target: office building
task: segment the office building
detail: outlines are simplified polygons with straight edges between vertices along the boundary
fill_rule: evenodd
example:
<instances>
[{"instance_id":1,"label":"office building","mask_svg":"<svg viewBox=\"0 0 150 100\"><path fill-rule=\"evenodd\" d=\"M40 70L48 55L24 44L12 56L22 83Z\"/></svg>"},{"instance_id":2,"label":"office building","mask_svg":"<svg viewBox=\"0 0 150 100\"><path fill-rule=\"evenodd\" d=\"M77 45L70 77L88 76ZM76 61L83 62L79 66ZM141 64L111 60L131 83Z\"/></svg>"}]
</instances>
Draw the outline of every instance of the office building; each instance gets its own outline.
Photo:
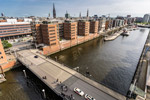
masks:
<instances>
[{"instance_id":1,"label":"office building","mask_svg":"<svg viewBox=\"0 0 150 100\"><path fill-rule=\"evenodd\" d=\"M105 30L108 30L109 26L109 20L106 20L105 26Z\"/></svg>"},{"instance_id":2,"label":"office building","mask_svg":"<svg viewBox=\"0 0 150 100\"><path fill-rule=\"evenodd\" d=\"M31 35L32 31L31 33L31 28L30 21L31 23L32 19L25 19L21 20L13 19L7 19L5 20L1 20L0 23L0 37L2 40L20 37L28 35Z\"/></svg>"},{"instance_id":3,"label":"office building","mask_svg":"<svg viewBox=\"0 0 150 100\"><path fill-rule=\"evenodd\" d=\"M145 14L143 18L143 22L146 23L148 23L150 19L150 14Z\"/></svg>"},{"instance_id":4,"label":"office building","mask_svg":"<svg viewBox=\"0 0 150 100\"><path fill-rule=\"evenodd\" d=\"M42 24L36 24L36 43L38 44L42 44L50 46L53 46L58 45L57 30L57 24L53 23L48 24L50 23L44 23Z\"/></svg>"},{"instance_id":5,"label":"office building","mask_svg":"<svg viewBox=\"0 0 150 100\"><path fill-rule=\"evenodd\" d=\"M98 27L98 31L102 31L102 33L105 29L105 25L106 19L105 17L102 17L98 18L98 24L99 22Z\"/></svg>"},{"instance_id":6,"label":"office building","mask_svg":"<svg viewBox=\"0 0 150 100\"><path fill-rule=\"evenodd\" d=\"M66 20L64 23L64 38L67 39L72 40L76 39L77 35L77 22L72 21L70 20Z\"/></svg>"},{"instance_id":7,"label":"office building","mask_svg":"<svg viewBox=\"0 0 150 100\"><path fill-rule=\"evenodd\" d=\"M90 33L97 34L98 32L98 21L90 20Z\"/></svg>"},{"instance_id":8,"label":"office building","mask_svg":"<svg viewBox=\"0 0 150 100\"><path fill-rule=\"evenodd\" d=\"M89 35L89 29L90 23L88 21L84 20L80 20L78 23L78 35L85 36Z\"/></svg>"}]
</instances>

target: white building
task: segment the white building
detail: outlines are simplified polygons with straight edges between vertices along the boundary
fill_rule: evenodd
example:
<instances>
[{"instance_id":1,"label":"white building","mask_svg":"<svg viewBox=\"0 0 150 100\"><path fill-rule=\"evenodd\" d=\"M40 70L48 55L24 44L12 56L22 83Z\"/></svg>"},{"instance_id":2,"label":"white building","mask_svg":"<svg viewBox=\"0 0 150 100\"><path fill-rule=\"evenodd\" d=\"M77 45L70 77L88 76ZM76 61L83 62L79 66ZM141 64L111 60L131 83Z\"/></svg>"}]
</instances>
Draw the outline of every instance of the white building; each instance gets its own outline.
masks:
<instances>
[{"instance_id":1,"label":"white building","mask_svg":"<svg viewBox=\"0 0 150 100\"><path fill-rule=\"evenodd\" d=\"M150 14L145 14L143 18L143 22L146 23L148 23L150 20Z\"/></svg>"}]
</instances>

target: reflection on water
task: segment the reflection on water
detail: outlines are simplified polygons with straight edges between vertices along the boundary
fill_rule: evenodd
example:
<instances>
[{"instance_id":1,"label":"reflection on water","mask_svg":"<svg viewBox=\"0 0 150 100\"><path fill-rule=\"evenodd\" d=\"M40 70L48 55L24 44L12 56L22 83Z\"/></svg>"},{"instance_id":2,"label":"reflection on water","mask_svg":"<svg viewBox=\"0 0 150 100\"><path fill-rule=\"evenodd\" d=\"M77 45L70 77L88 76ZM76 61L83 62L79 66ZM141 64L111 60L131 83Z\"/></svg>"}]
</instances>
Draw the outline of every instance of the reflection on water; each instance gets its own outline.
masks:
<instances>
[{"instance_id":1,"label":"reflection on water","mask_svg":"<svg viewBox=\"0 0 150 100\"><path fill-rule=\"evenodd\" d=\"M84 75L87 71L90 72L91 76L87 76L90 78L124 95L126 95L135 72L139 59L149 31L148 29L143 29L141 30L143 31L139 30L132 31L128 37L124 37L120 36L116 39L114 41L110 41L104 42L102 37L96 39L77 46L63 51L52 55L50 57L54 59L56 55L57 57L59 62L63 63L67 65L72 69L78 66L80 67L79 72Z\"/></svg>"},{"instance_id":2,"label":"reflection on water","mask_svg":"<svg viewBox=\"0 0 150 100\"><path fill-rule=\"evenodd\" d=\"M10 71L6 73L6 75L7 81L1 84L0 85L0 89L1 91L0 96L0 100L60 100L62 99L59 97L52 91L42 82L33 74L28 70L26 68L27 73L28 77L28 79L25 78L23 74L22 70L25 69L22 65L21 67L18 68ZM40 91L43 89L45 89L47 97L46 99L43 98L43 93Z\"/></svg>"}]
</instances>

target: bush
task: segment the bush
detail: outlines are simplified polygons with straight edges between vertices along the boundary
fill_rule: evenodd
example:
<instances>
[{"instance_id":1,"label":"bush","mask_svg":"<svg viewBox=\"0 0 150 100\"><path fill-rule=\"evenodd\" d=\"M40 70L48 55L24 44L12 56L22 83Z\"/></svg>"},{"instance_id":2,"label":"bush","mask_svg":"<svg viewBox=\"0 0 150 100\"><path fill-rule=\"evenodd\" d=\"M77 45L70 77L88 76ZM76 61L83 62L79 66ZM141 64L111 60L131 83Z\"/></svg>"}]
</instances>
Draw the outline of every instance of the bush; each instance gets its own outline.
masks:
<instances>
[{"instance_id":1,"label":"bush","mask_svg":"<svg viewBox=\"0 0 150 100\"><path fill-rule=\"evenodd\" d=\"M7 40L3 40L2 43L2 44L5 50L6 49L12 47L12 43L11 45Z\"/></svg>"}]
</instances>

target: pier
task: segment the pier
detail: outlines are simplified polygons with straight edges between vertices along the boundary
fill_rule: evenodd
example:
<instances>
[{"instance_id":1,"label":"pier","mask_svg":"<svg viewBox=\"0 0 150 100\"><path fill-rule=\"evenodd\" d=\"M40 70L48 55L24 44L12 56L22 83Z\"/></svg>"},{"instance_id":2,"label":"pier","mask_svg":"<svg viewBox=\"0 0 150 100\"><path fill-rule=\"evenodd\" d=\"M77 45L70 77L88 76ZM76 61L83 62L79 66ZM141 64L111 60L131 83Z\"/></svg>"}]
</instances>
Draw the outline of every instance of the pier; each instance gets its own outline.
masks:
<instances>
[{"instance_id":1,"label":"pier","mask_svg":"<svg viewBox=\"0 0 150 100\"><path fill-rule=\"evenodd\" d=\"M15 54L17 54L17 59L32 72L42 81L51 89L58 95L67 100L69 100L69 97L72 95L75 99L76 100L83 100L84 97L82 97L78 95L73 91L74 87L80 88L86 94L88 94L95 98L97 100L101 100L99 99L106 100L126 100L126 97L104 86L94 81L89 79L77 72L65 66L43 56L37 53L38 52L34 49L30 50L25 50L19 51ZM64 91L62 88L63 86L67 86L67 90Z\"/></svg>"}]
</instances>

